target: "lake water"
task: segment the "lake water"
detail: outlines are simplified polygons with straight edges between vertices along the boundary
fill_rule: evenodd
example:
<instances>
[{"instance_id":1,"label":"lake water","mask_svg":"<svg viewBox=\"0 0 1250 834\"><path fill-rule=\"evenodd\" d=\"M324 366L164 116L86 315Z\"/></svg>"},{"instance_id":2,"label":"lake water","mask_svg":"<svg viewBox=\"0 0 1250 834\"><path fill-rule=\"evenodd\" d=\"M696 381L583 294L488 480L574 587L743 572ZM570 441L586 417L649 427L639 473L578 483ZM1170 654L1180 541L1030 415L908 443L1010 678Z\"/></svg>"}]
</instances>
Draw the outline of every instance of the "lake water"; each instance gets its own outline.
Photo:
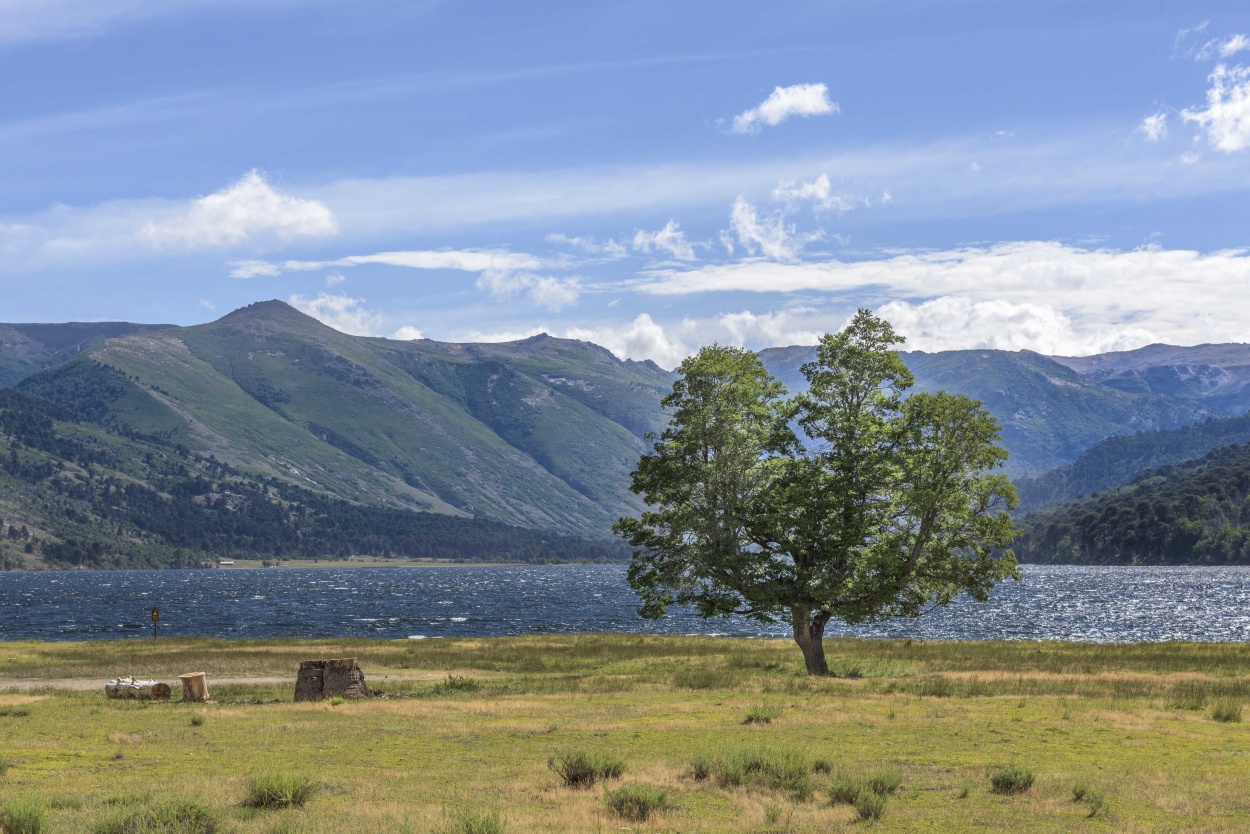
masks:
<instances>
[{"instance_id":1,"label":"lake water","mask_svg":"<svg viewBox=\"0 0 1250 834\"><path fill-rule=\"evenodd\" d=\"M764 626L741 619L704 621L686 611L674 611L663 621L647 621L636 616L637 600L627 585L624 566L465 567L0 573L0 640L79 640L144 636L150 633L149 609L161 609L161 635L247 638L360 636L413 639L586 631L787 637L785 626ZM1250 639L1250 568L1025 566L1025 579L1000 586L986 605L964 599L921 618L850 628L831 624L829 634L936 639L1053 639L1087 641L1245 641Z\"/></svg>"}]
</instances>

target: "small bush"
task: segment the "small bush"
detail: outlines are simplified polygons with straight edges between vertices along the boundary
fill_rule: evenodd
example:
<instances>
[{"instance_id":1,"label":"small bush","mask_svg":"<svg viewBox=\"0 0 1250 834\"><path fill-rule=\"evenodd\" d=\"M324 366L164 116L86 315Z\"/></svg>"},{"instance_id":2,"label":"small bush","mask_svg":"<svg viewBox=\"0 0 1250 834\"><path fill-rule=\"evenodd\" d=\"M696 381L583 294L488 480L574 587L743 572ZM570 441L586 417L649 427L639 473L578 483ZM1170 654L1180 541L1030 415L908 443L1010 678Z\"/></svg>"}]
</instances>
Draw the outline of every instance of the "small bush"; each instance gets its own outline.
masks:
<instances>
[{"instance_id":1,"label":"small bush","mask_svg":"<svg viewBox=\"0 0 1250 834\"><path fill-rule=\"evenodd\" d=\"M485 813L480 813L469 809L465 809L460 811L441 828L440 834L505 834L505 824L501 815L498 810Z\"/></svg>"},{"instance_id":2,"label":"small bush","mask_svg":"<svg viewBox=\"0 0 1250 834\"><path fill-rule=\"evenodd\" d=\"M884 796L890 795L897 791L902 783L901 773L895 768L886 768L869 775L864 782L865 786L872 792Z\"/></svg>"},{"instance_id":3,"label":"small bush","mask_svg":"<svg viewBox=\"0 0 1250 834\"><path fill-rule=\"evenodd\" d=\"M200 714L193 714L190 719L190 725L197 727L205 725L205 719L204 715Z\"/></svg>"},{"instance_id":4,"label":"small bush","mask_svg":"<svg viewBox=\"0 0 1250 834\"><path fill-rule=\"evenodd\" d=\"M643 822L650 818L652 814L661 813L668 810L671 806L667 790L644 785L626 785L617 789L605 791L604 799L609 809L618 816L634 822Z\"/></svg>"},{"instance_id":5,"label":"small bush","mask_svg":"<svg viewBox=\"0 0 1250 834\"><path fill-rule=\"evenodd\" d=\"M777 711L765 705L761 704L750 709L744 719L742 723L746 725L759 724L770 724L773 719L777 717Z\"/></svg>"},{"instance_id":6,"label":"small bush","mask_svg":"<svg viewBox=\"0 0 1250 834\"><path fill-rule=\"evenodd\" d=\"M141 806L128 810L121 811L97 821L91 828L92 834L214 834L219 830L220 822L216 813L201 802L194 800L174 800L168 802Z\"/></svg>"},{"instance_id":7,"label":"small bush","mask_svg":"<svg viewBox=\"0 0 1250 834\"><path fill-rule=\"evenodd\" d=\"M814 773L820 773L827 774L832 772L833 768L832 763L824 759L818 759L813 762L812 769Z\"/></svg>"},{"instance_id":8,"label":"small bush","mask_svg":"<svg viewBox=\"0 0 1250 834\"><path fill-rule=\"evenodd\" d=\"M857 798L853 804L860 820L875 820L880 818L884 811L887 799L886 795L870 791L865 791Z\"/></svg>"},{"instance_id":9,"label":"small bush","mask_svg":"<svg viewBox=\"0 0 1250 834\"><path fill-rule=\"evenodd\" d=\"M1000 769L991 774L990 779L992 792L1009 795L1024 793L1032 787L1034 780L1034 776L1030 771L1013 766Z\"/></svg>"},{"instance_id":10,"label":"small bush","mask_svg":"<svg viewBox=\"0 0 1250 834\"><path fill-rule=\"evenodd\" d=\"M476 693L482 689L482 684L478 681L467 676L449 675L446 679L433 687L433 693L438 694L471 693Z\"/></svg>"},{"instance_id":11,"label":"small bush","mask_svg":"<svg viewBox=\"0 0 1250 834\"><path fill-rule=\"evenodd\" d=\"M1105 794L1100 790L1091 790L1086 795L1086 801L1088 808L1087 817L1092 818L1105 811L1106 805Z\"/></svg>"},{"instance_id":12,"label":"small bush","mask_svg":"<svg viewBox=\"0 0 1250 834\"><path fill-rule=\"evenodd\" d=\"M792 750L741 750L718 761L716 770L717 780L721 787L732 787L755 784L774 790L785 790L794 794L797 799L804 800L809 799L813 791L809 765L804 755Z\"/></svg>"},{"instance_id":13,"label":"small bush","mask_svg":"<svg viewBox=\"0 0 1250 834\"><path fill-rule=\"evenodd\" d=\"M1241 702L1231 699L1221 699L1214 704L1212 708L1211 715L1212 719L1218 722L1227 723L1234 723L1241 722L1243 706Z\"/></svg>"},{"instance_id":14,"label":"small bush","mask_svg":"<svg viewBox=\"0 0 1250 834\"><path fill-rule=\"evenodd\" d=\"M0 810L0 830L6 834L40 834L44 829L44 806L36 799L29 796L8 801Z\"/></svg>"},{"instance_id":15,"label":"small bush","mask_svg":"<svg viewBox=\"0 0 1250 834\"><path fill-rule=\"evenodd\" d=\"M625 772L625 765L623 761L609 757L592 755L584 751L579 750L562 753L551 757L548 761L549 768L558 775L565 786L575 788L590 788L598 779L617 779Z\"/></svg>"},{"instance_id":16,"label":"small bush","mask_svg":"<svg viewBox=\"0 0 1250 834\"><path fill-rule=\"evenodd\" d=\"M708 753L700 753L690 762L690 775L697 781L706 781L712 774L715 767L715 761Z\"/></svg>"},{"instance_id":17,"label":"small bush","mask_svg":"<svg viewBox=\"0 0 1250 834\"><path fill-rule=\"evenodd\" d=\"M1079 783L1073 787L1072 793L1073 797L1072 801L1075 803L1081 802L1085 797L1088 792L1087 786L1083 783Z\"/></svg>"},{"instance_id":18,"label":"small bush","mask_svg":"<svg viewBox=\"0 0 1250 834\"><path fill-rule=\"evenodd\" d=\"M864 791L864 787L860 781L844 774L839 774L832 783L829 788L831 804L837 804L854 805Z\"/></svg>"},{"instance_id":19,"label":"small bush","mask_svg":"<svg viewBox=\"0 0 1250 834\"><path fill-rule=\"evenodd\" d=\"M307 778L288 774L272 773L254 777L249 781L248 792L243 803L244 807L263 809L274 809L290 807L302 807L316 792L316 786Z\"/></svg>"},{"instance_id":20,"label":"small bush","mask_svg":"<svg viewBox=\"0 0 1250 834\"><path fill-rule=\"evenodd\" d=\"M340 696L335 696L330 698L328 704L332 707L336 707L341 705L345 703L345 699Z\"/></svg>"}]
</instances>

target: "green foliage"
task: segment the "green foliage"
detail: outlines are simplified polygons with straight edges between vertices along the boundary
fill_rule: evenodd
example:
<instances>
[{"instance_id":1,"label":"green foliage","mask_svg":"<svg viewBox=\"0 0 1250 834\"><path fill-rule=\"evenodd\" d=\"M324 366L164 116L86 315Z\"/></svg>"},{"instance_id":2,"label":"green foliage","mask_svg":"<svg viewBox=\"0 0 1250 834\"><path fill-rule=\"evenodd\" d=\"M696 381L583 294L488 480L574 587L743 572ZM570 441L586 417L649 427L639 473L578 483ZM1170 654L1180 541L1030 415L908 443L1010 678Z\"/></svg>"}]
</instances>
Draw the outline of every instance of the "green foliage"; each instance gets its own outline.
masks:
<instances>
[{"instance_id":1,"label":"green foliage","mask_svg":"<svg viewBox=\"0 0 1250 834\"><path fill-rule=\"evenodd\" d=\"M495 809L485 811L481 811L470 808L462 808L452 814L450 818L439 830L439 834L503 834L506 830L506 824L499 810Z\"/></svg>"},{"instance_id":2,"label":"green foliage","mask_svg":"<svg viewBox=\"0 0 1250 834\"><path fill-rule=\"evenodd\" d=\"M317 787L309 778L286 773L272 772L252 777L249 781L247 794L242 806L266 810L290 807L301 807L317 793Z\"/></svg>"},{"instance_id":3,"label":"green foliage","mask_svg":"<svg viewBox=\"0 0 1250 834\"><path fill-rule=\"evenodd\" d=\"M1019 574L1011 552L1001 552L1015 534L1006 510L1014 506L1014 489L1003 475L990 473L1006 459L995 420L972 399L942 392L903 396L914 380L893 348L900 340L887 322L862 309L844 332L822 337L815 360L802 367L809 389L791 399L752 352L715 345L684 361L672 392L663 402L673 419L634 472L632 488L651 508L639 518L621 518L614 529L635 548L628 579L642 600L643 616L662 617L671 604L690 605L703 617L743 615L765 622L790 621L811 674L828 674L822 643L825 626L832 617L855 623L895 616L914 616L965 594L983 602L996 582ZM805 447L791 427L797 424L814 445Z\"/></svg>"},{"instance_id":4,"label":"green foliage","mask_svg":"<svg viewBox=\"0 0 1250 834\"><path fill-rule=\"evenodd\" d=\"M591 754L583 750L573 750L554 755L548 761L548 767L559 776L564 786L574 788L590 788L600 779L619 779L625 770L625 763L619 759L609 756Z\"/></svg>"},{"instance_id":5,"label":"green foliage","mask_svg":"<svg viewBox=\"0 0 1250 834\"><path fill-rule=\"evenodd\" d=\"M1213 720L1223 723L1239 723L1242 719L1243 703L1239 700L1228 698L1219 699L1212 707L1211 716Z\"/></svg>"},{"instance_id":6,"label":"green foliage","mask_svg":"<svg viewBox=\"0 0 1250 834\"><path fill-rule=\"evenodd\" d=\"M690 761L690 777L699 782L705 781L711 777L715 771L716 767L716 760L714 756L707 752L700 752Z\"/></svg>"},{"instance_id":7,"label":"green foliage","mask_svg":"<svg viewBox=\"0 0 1250 834\"><path fill-rule=\"evenodd\" d=\"M736 787L742 785L757 785L770 789L791 792L796 798L805 800L810 797L814 789L808 759L799 751L788 748L773 749L767 748L749 748L730 752L716 761L714 769L718 784L722 787Z\"/></svg>"},{"instance_id":8,"label":"green foliage","mask_svg":"<svg viewBox=\"0 0 1250 834\"><path fill-rule=\"evenodd\" d=\"M1152 564L1242 564L1250 561L1250 444L1225 446L1195 460L1144 472L1127 486L1028 516L1022 523L1023 532L1015 547L1023 561Z\"/></svg>"},{"instance_id":9,"label":"green foliage","mask_svg":"<svg viewBox=\"0 0 1250 834\"><path fill-rule=\"evenodd\" d=\"M26 796L6 800L0 807L0 834L41 834L45 829L44 805L38 798Z\"/></svg>"},{"instance_id":10,"label":"green foliage","mask_svg":"<svg viewBox=\"0 0 1250 834\"><path fill-rule=\"evenodd\" d=\"M778 717L778 710L765 704L758 704L749 709L742 723L747 725L758 724L770 724L774 718Z\"/></svg>"},{"instance_id":11,"label":"green foliage","mask_svg":"<svg viewBox=\"0 0 1250 834\"><path fill-rule=\"evenodd\" d=\"M482 683L470 677L457 675L448 675L445 680L435 685L432 689L432 693L436 695L442 695L456 693L472 694L478 692L482 689Z\"/></svg>"},{"instance_id":12,"label":"green foliage","mask_svg":"<svg viewBox=\"0 0 1250 834\"><path fill-rule=\"evenodd\" d=\"M614 790L606 790L604 796L605 802L611 812L624 819L634 822L646 822L652 815L668 811L672 806L668 792L662 789L645 785L635 784L623 786Z\"/></svg>"},{"instance_id":13,"label":"green foliage","mask_svg":"<svg viewBox=\"0 0 1250 834\"><path fill-rule=\"evenodd\" d=\"M191 726L199 727L204 725L206 720L204 715L196 713L191 716L190 721Z\"/></svg>"},{"instance_id":14,"label":"green foliage","mask_svg":"<svg viewBox=\"0 0 1250 834\"><path fill-rule=\"evenodd\" d=\"M1031 788L1034 782L1034 776L1030 771L1013 765L1009 767L997 769L990 774L991 791L998 794L1014 795L1026 792Z\"/></svg>"},{"instance_id":15,"label":"green foliage","mask_svg":"<svg viewBox=\"0 0 1250 834\"><path fill-rule=\"evenodd\" d=\"M133 808L119 810L96 821L91 828L91 834L214 834L222 828L216 812L197 800L176 799L157 803L145 803Z\"/></svg>"},{"instance_id":16,"label":"green foliage","mask_svg":"<svg viewBox=\"0 0 1250 834\"><path fill-rule=\"evenodd\" d=\"M855 809L860 820L875 820L881 818L884 812L887 800L887 795L869 791L865 791L860 794L853 803Z\"/></svg>"}]
</instances>

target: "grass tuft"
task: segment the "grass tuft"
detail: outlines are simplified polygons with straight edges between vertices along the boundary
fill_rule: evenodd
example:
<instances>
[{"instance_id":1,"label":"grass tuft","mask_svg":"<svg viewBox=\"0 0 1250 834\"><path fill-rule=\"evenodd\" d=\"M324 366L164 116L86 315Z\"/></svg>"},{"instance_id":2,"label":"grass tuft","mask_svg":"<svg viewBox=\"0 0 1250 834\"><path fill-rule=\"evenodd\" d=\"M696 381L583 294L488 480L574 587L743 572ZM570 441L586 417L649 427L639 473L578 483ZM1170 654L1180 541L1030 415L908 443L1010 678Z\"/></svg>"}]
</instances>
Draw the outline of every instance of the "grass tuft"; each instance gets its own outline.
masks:
<instances>
[{"instance_id":1,"label":"grass tuft","mask_svg":"<svg viewBox=\"0 0 1250 834\"><path fill-rule=\"evenodd\" d=\"M600 779L619 779L626 769L623 761L612 757L594 755L581 750L574 750L552 756L548 761L548 767L559 776L564 786L574 788L590 788Z\"/></svg>"},{"instance_id":2,"label":"grass tuft","mask_svg":"<svg viewBox=\"0 0 1250 834\"><path fill-rule=\"evenodd\" d=\"M761 749L738 750L718 761L716 767L717 783L723 788L744 785L758 785L771 789L791 792L796 799L807 800L814 791L810 767L804 755L797 751L789 749L773 750Z\"/></svg>"},{"instance_id":3,"label":"grass tuft","mask_svg":"<svg viewBox=\"0 0 1250 834\"><path fill-rule=\"evenodd\" d=\"M440 829L439 834L504 834L506 827L505 823L499 811L480 812L470 809L463 809L458 812Z\"/></svg>"},{"instance_id":4,"label":"grass tuft","mask_svg":"<svg viewBox=\"0 0 1250 834\"><path fill-rule=\"evenodd\" d=\"M778 714L777 710L760 703L750 709L743 720L743 725L762 724L770 724Z\"/></svg>"},{"instance_id":5,"label":"grass tuft","mask_svg":"<svg viewBox=\"0 0 1250 834\"><path fill-rule=\"evenodd\" d=\"M690 776L697 781L704 781L711 777L715 769L716 761L709 753L698 753L690 763Z\"/></svg>"},{"instance_id":6,"label":"grass tuft","mask_svg":"<svg viewBox=\"0 0 1250 834\"><path fill-rule=\"evenodd\" d=\"M1191 682L1184 682L1173 687L1165 699L1165 708L1170 710L1199 711L1206 707L1208 700L1208 692L1202 685Z\"/></svg>"},{"instance_id":7,"label":"grass tuft","mask_svg":"<svg viewBox=\"0 0 1250 834\"><path fill-rule=\"evenodd\" d=\"M1237 723L1241 722L1243 705L1240 701L1225 698L1217 701L1212 705L1211 715L1212 719L1218 722L1225 723Z\"/></svg>"},{"instance_id":8,"label":"grass tuft","mask_svg":"<svg viewBox=\"0 0 1250 834\"><path fill-rule=\"evenodd\" d=\"M458 675L448 675L446 679L434 685L431 692L436 695L457 694L469 694L479 692L482 688L481 682L470 677Z\"/></svg>"},{"instance_id":9,"label":"grass tuft","mask_svg":"<svg viewBox=\"0 0 1250 834\"><path fill-rule=\"evenodd\" d=\"M193 714L190 719L191 726L199 727L204 725L206 720L204 715L200 714Z\"/></svg>"},{"instance_id":10,"label":"grass tuft","mask_svg":"<svg viewBox=\"0 0 1250 834\"><path fill-rule=\"evenodd\" d=\"M301 807L315 794L317 789L313 782L305 777L281 773L270 773L250 778L247 795L243 802L244 807L263 809L274 809L290 807Z\"/></svg>"},{"instance_id":11,"label":"grass tuft","mask_svg":"<svg viewBox=\"0 0 1250 834\"><path fill-rule=\"evenodd\" d=\"M24 718L30 716L30 712L27 708L13 707L8 707L4 708L0 708L0 717Z\"/></svg>"},{"instance_id":12,"label":"grass tuft","mask_svg":"<svg viewBox=\"0 0 1250 834\"><path fill-rule=\"evenodd\" d=\"M654 814L665 812L671 808L668 791L659 788L643 785L626 785L614 790L606 790L604 796L606 805L616 815L632 822L645 822Z\"/></svg>"},{"instance_id":13,"label":"grass tuft","mask_svg":"<svg viewBox=\"0 0 1250 834\"><path fill-rule=\"evenodd\" d=\"M860 820L873 820L880 819L883 814L887 800L887 795L865 790L853 803L855 809Z\"/></svg>"},{"instance_id":14,"label":"grass tuft","mask_svg":"<svg viewBox=\"0 0 1250 834\"><path fill-rule=\"evenodd\" d=\"M1008 795L1020 794L1029 790L1034 782L1034 776L1030 771L1014 766L995 770L990 777L992 793Z\"/></svg>"},{"instance_id":15,"label":"grass tuft","mask_svg":"<svg viewBox=\"0 0 1250 834\"><path fill-rule=\"evenodd\" d=\"M91 828L91 834L214 834L221 828L217 813L199 801L182 799L155 804L148 804L126 810L118 811L95 822Z\"/></svg>"},{"instance_id":16,"label":"grass tuft","mask_svg":"<svg viewBox=\"0 0 1250 834\"><path fill-rule=\"evenodd\" d=\"M45 824L43 804L37 799L33 797L22 797L7 801L0 809L0 832L7 834L42 834Z\"/></svg>"}]
</instances>

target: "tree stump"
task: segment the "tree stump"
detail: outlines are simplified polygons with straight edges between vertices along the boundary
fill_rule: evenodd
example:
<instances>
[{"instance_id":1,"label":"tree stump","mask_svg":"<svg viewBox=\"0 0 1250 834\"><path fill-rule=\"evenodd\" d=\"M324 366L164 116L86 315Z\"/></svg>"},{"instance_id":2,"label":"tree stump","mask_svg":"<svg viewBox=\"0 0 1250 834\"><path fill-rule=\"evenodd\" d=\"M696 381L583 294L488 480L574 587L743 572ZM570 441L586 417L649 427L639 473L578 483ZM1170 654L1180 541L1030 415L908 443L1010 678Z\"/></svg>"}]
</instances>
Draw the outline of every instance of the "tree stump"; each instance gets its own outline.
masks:
<instances>
[{"instance_id":1,"label":"tree stump","mask_svg":"<svg viewBox=\"0 0 1250 834\"><path fill-rule=\"evenodd\" d=\"M209 700L209 695L205 672L182 674L179 678L183 687L183 701L205 702Z\"/></svg>"},{"instance_id":2,"label":"tree stump","mask_svg":"<svg viewBox=\"0 0 1250 834\"><path fill-rule=\"evenodd\" d=\"M330 697L361 698L369 696L364 675L355 658L326 660L310 660L301 662L295 688L295 701L314 701Z\"/></svg>"}]
</instances>

